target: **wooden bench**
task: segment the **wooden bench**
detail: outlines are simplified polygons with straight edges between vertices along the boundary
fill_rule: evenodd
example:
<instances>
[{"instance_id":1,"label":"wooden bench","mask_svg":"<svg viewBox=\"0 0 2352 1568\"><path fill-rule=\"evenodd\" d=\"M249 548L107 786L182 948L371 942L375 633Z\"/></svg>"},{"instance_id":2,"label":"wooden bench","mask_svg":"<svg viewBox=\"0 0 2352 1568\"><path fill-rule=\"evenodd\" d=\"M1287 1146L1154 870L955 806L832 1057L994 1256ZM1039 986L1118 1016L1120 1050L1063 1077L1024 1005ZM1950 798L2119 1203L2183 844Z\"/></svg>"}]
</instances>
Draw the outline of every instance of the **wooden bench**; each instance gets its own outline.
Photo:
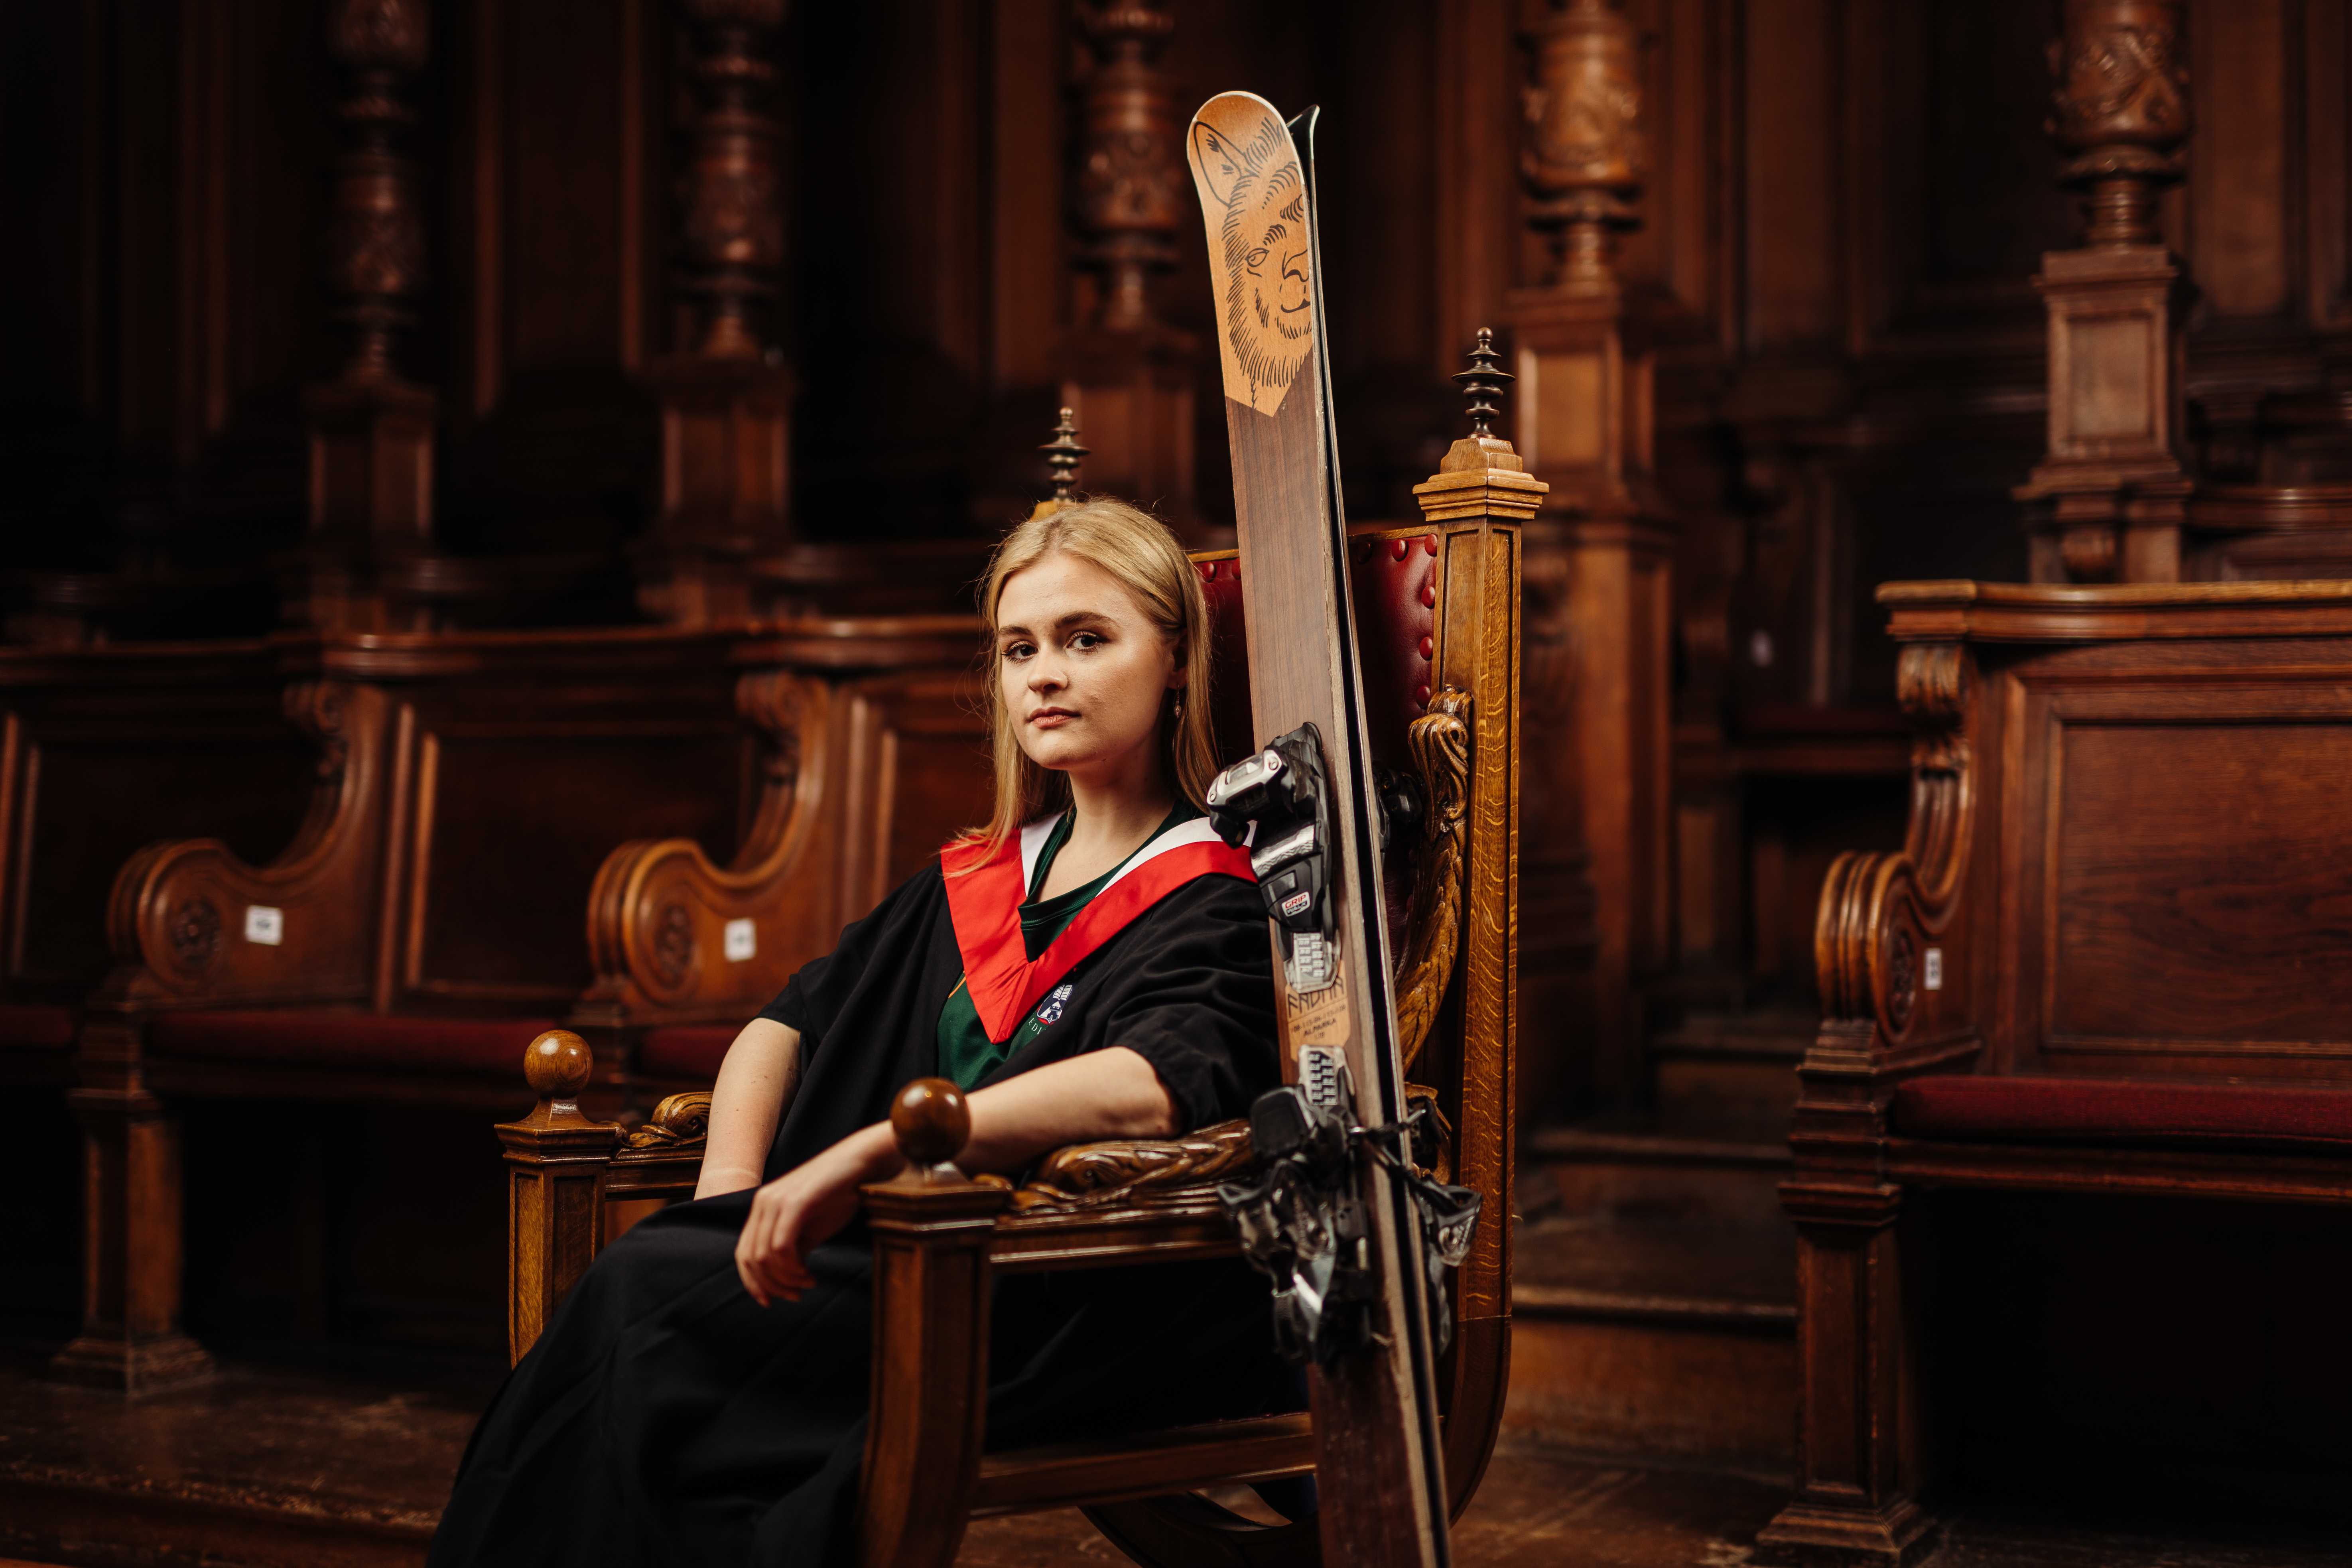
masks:
<instances>
[{"instance_id":1,"label":"wooden bench","mask_svg":"<svg viewBox=\"0 0 2352 1568\"><path fill-rule=\"evenodd\" d=\"M866 1189L877 1246L874 1408L912 1416L873 1423L866 1459L863 1562L914 1565L951 1562L968 1517L1079 1505L1141 1562L1313 1562L1316 1525L1255 1526L1190 1492L1220 1481L1272 1479L1313 1469L1310 1420L1294 1413L1102 1444L1076 1443L982 1458L977 1401L987 1382L986 1309L991 1273L1232 1255L1236 1247L1213 1188L1249 1164L1246 1124L1234 1122L1173 1142L1077 1146L1051 1155L1018 1193L1000 1182L905 1181ZM1480 1190L1486 1205L1469 1258L1454 1278L1454 1343L1439 1373L1450 1503L1457 1515L1477 1488L1499 1424L1508 1367L1509 1220L1515 1131L1518 541L1509 503L1542 493L1524 481L1494 496L1479 468L1430 499L1427 528L1360 531L1351 541L1355 608L1365 656L1365 701L1378 761L1421 775L1432 803L1414 850L1395 845L1387 857L1402 1036L1423 1044L1410 1076L1428 1085L1452 1130L1452 1178ZM572 1102L590 1053L560 1032L535 1047L529 1072L540 1102L525 1120L500 1127L509 1163L510 1346L520 1359L603 1243L607 1204L689 1196L698 1173L709 1095L676 1094L639 1130L588 1119ZM1245 585L1231 552L1194 557L1218 620L1213 700L1222 748L1237 756L1253 744L1240 610ZM700 1066L714 1068L734 1026L711 1026ZM704 906L740 896L705 875ZM739 1019L767 998L747 991L729 1000Z\"/></svg>"},{"instance_id":2,"label":"wooden bench","mask_svg":"<svg viewBox=\"0 0 2352 1568\"><path fill-rule=\"evenodd\" d=\"M1845 855L1822 890L1815 945L1825 1017L1803 1064L1785 1206L1799 1228L1801 1386L1799 1494L1759 1540L1759 1561L1911 1561L1933 1543L1933 1521L1918 1504L1926 1450L1912 1377L1917 1302L1904 1296L1901 1220L1907 1189L1952 1187L2337 1204L2352 1202L2352 583L2314 582L2052 587L1955 582L1886 584L1904 709L1914 729L1909 837L1902 853Z\"/></svg>"},{"instance_id":3,"label":"wooden bench","mask_svg":"<svg viewBox=\"0 0 2352 1568\"><path fill-rule=\"evenodd\" d=\"M80 1142L68 1102L83 1000L107 973L106 893L116 868L144 843L212 830L248 855L262 856L293 835L309 800L312 749L282 712L284 645L253 640L0 650L0 1082L11 1090L20 1226L12 1250L6 1310L32 1332L70 1321L81 1290L79 1202L84 1173Z\"/></svg>"},{"instance_id":4,"label":"wooden bench","mask_svg":"<svg viewBox=\"0 0 2352 1568\"><path fill-rule=\"evenodd\" d=\"M953 794L917 781L961 769L971 803L984 797L985 756L974 744L917 760L891 704L933 707L926 682L954 684L971 665L978 627L968 616L802 622L694 632L646 629L318 637L280 647L286 710L312 741L310 814L281 854L257 865L217 839L173 839L143 847L121 867L107 917L117 965L88 1002L78 1033L76 1100L89 1143L85 1323L59 1370L111 1385L143 1387L202 1371L204 1353L178 1330L181 1179L169 1102L194 1099L488 1107L499 1103L521 1044L567 1017L595 974L582 916L617 840L646 838L725 849L772 831L822 847L778 892L822 950L847 900L888 874L860 857L890 849L894 801ZM589 1092L617 1111L632 1095L631 1040L609 1032ZM934 812L953 824L971 814L962 803Z\"/></svg>"}]
</instances>

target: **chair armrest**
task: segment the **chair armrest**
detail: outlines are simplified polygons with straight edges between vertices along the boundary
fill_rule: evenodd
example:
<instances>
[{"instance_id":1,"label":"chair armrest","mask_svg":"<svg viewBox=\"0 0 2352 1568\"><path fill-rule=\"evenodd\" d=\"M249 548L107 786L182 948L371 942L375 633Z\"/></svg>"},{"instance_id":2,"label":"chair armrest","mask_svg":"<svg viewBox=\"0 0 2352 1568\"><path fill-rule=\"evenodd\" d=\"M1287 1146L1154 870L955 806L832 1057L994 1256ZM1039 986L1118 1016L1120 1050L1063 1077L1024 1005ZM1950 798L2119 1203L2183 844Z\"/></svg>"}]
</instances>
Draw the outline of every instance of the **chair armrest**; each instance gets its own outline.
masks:
<instances>
[{"instance_id":1,"label":"chair armrest","mask_svg":"<svg viewBox=\"0 0 2352 1568\"><path fill-rule=\"evenodd\" d=\"M712 1096L709 1090L670 1095L659 1102L646 1122L628 1134L625 1143L614 1155L602 1192L605 1201L693 1195L706 1148Z\"/></svg>"},{"instance_id":2,"label":"chair armrest","mask_svg":"<svg viewBox=\"0 0 2352 1568\"><path fill-rule=\"evenodd\" d=\"M1140 1208L1186 1205L1213 1191L1214 1184L1255 1168L1246 1120L1234 1120L1213 1125L1179 1140L1121 1140L1069 1145L1050 1154L1013 1197L1013 1215L1020 1216L1122 1205Z\"/></svg>"}]
</instances>

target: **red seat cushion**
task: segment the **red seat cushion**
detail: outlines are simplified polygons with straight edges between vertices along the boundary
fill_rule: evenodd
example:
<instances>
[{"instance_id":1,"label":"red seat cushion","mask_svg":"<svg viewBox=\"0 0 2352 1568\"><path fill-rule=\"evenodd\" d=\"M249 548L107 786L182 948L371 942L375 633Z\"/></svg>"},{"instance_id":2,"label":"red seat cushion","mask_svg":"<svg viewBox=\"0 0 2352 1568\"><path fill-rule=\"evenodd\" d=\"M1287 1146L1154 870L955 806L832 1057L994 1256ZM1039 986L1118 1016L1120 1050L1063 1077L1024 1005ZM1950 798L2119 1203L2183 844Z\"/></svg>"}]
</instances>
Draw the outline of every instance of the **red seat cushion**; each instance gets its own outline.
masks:
<instances>
[{"instance_id":1,"label":"red seat cushion","mask_svg":"<svg viewBox=\"0 0 2352 1568\"><path fill-rule=\"evenodd\" d=\"M0 1005L0 1049L37 1050L62 1050L72 1047L79 1023L79 1010L67 1006L14 1005Z\"/></svg>"},{"instance_id":2,"label":"red seat cushion","mask_svg":"<svg viewBox=\"0 0 2352 1568\"><path fill-rule=\"evenodd\" d=\"M275 1063L307 1068L477 1073L521 1079L525 1048L537 1035L558 1026L551 1020L400 1017L354 1014L289 1012L184 1012L161 1015L148 1028L148 1047L159 1056L223 1061Z\"/></svg>"},{"instance_id":3,"label":"red seat cushion","mask_svg":"<svg viewBox=\"0 0 2352 1568\"><path fill-rule=\"evenodd\" d=\"M737 1026L680 1026L650 1029L642 1039L639 1055L640 1071L651 1078L713 1080L730 1045L740 1031Z\"/></svg>"},{"instance_id":4,"label":"red seat cushion","mask_svg":"<svg viewBox=\"0 0 2352 1568\"><path fill-rule=\"evenodd\" d=\"M1930 1076L1899 1085L1892 1111L1895 1129L1906 1136L1942 1140L2285 1150L2352 1154L2352 1087L2250 1087L2242 1085L2023 1077Z\"/></svg>"}]
</instances>

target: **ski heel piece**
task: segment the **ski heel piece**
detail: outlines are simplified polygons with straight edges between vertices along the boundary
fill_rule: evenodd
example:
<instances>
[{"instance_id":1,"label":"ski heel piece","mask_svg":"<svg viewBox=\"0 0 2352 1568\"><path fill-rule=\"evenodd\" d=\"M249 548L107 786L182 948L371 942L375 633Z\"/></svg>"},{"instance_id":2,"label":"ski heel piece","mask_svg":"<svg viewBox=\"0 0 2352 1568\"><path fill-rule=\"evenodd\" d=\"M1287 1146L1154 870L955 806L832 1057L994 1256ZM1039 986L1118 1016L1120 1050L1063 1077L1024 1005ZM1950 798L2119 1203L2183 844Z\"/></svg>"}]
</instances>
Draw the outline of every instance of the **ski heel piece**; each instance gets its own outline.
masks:
<instances>
[{"instance_id":1,"label":"ski heel piece","mask_svg":"<svg viewBox=\"0 0 2352 1568\"><path fill-rule=\"evenodd\" d=\"M1441 1353L1451 1342L1452 1322L1444 1275L1466 1257L1482 1203L1476 1191L1437 1183L1410 1157L1423 1107L1399 1122L1373 1129L1354 1124L1343 1081L1341 1104L1324 1103L1301 1085L1286 1085L1262 1094L1250 1110L1251 1138L1261 1171L1254 1181L1219 1184L1217 1192L1249 1263L1274 1281L1273 1321L1276 1352L1293 1364L1326 1364L1369 1343L1379 1286L1370 1258L1368 1225L1358 1192L1358 1161L1368 1157L1394 1171L1406 1184L1420 1222L1421 1249L1430 1291L1433 1340Z\"/></svg>"}]
</instances>

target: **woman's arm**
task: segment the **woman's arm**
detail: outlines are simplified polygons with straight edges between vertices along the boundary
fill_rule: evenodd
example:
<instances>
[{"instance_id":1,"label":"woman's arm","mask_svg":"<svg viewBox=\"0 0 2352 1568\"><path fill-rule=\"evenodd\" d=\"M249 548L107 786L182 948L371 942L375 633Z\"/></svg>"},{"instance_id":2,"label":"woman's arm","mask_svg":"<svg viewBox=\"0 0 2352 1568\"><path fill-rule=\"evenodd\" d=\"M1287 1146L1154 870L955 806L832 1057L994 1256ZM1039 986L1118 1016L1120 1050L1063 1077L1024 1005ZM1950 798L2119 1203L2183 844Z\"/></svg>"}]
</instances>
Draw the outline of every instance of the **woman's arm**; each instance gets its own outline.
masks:
<instances>
[{"instance_id":1,"label":"woman's arm","mask_svg":"<svg viewBox=\"0 0 2352 1568\"><path fill-rule=\"evenodd\" d=\"M1024 1167L1041 1154L1068 1143L1110 1138L1170 1136L1177 1131L1175 1103L1149 1061L1126 1047L1108 1047L1036 1068L970 1095L971 1135L957 1163L965 1171L1009 1173ZM806 1253L844 1227L856 1214L859 1185L888 1179L905 1166L888 1123L878 1123L860 1130L758 1192L735 1254L745 1289L764 1307L777 1298L793 1301L814 1281L804 1262ZM718 1121L714 1100L712 1146L716 1152Z\"/></svg>"},{"instance_id":2,"label":"woman's arm","mask_svg":"<svg viewBox=\"0 0 2352 1568\"><path fill-rule=\"evenodd\" d=\"M705 1155L694 1196L699 1199L758 1185L777 1128L798 1084L800 1032L762 1016L748 1023L729 1048L714 1085Z\"/></svg>"}]
</instances>

